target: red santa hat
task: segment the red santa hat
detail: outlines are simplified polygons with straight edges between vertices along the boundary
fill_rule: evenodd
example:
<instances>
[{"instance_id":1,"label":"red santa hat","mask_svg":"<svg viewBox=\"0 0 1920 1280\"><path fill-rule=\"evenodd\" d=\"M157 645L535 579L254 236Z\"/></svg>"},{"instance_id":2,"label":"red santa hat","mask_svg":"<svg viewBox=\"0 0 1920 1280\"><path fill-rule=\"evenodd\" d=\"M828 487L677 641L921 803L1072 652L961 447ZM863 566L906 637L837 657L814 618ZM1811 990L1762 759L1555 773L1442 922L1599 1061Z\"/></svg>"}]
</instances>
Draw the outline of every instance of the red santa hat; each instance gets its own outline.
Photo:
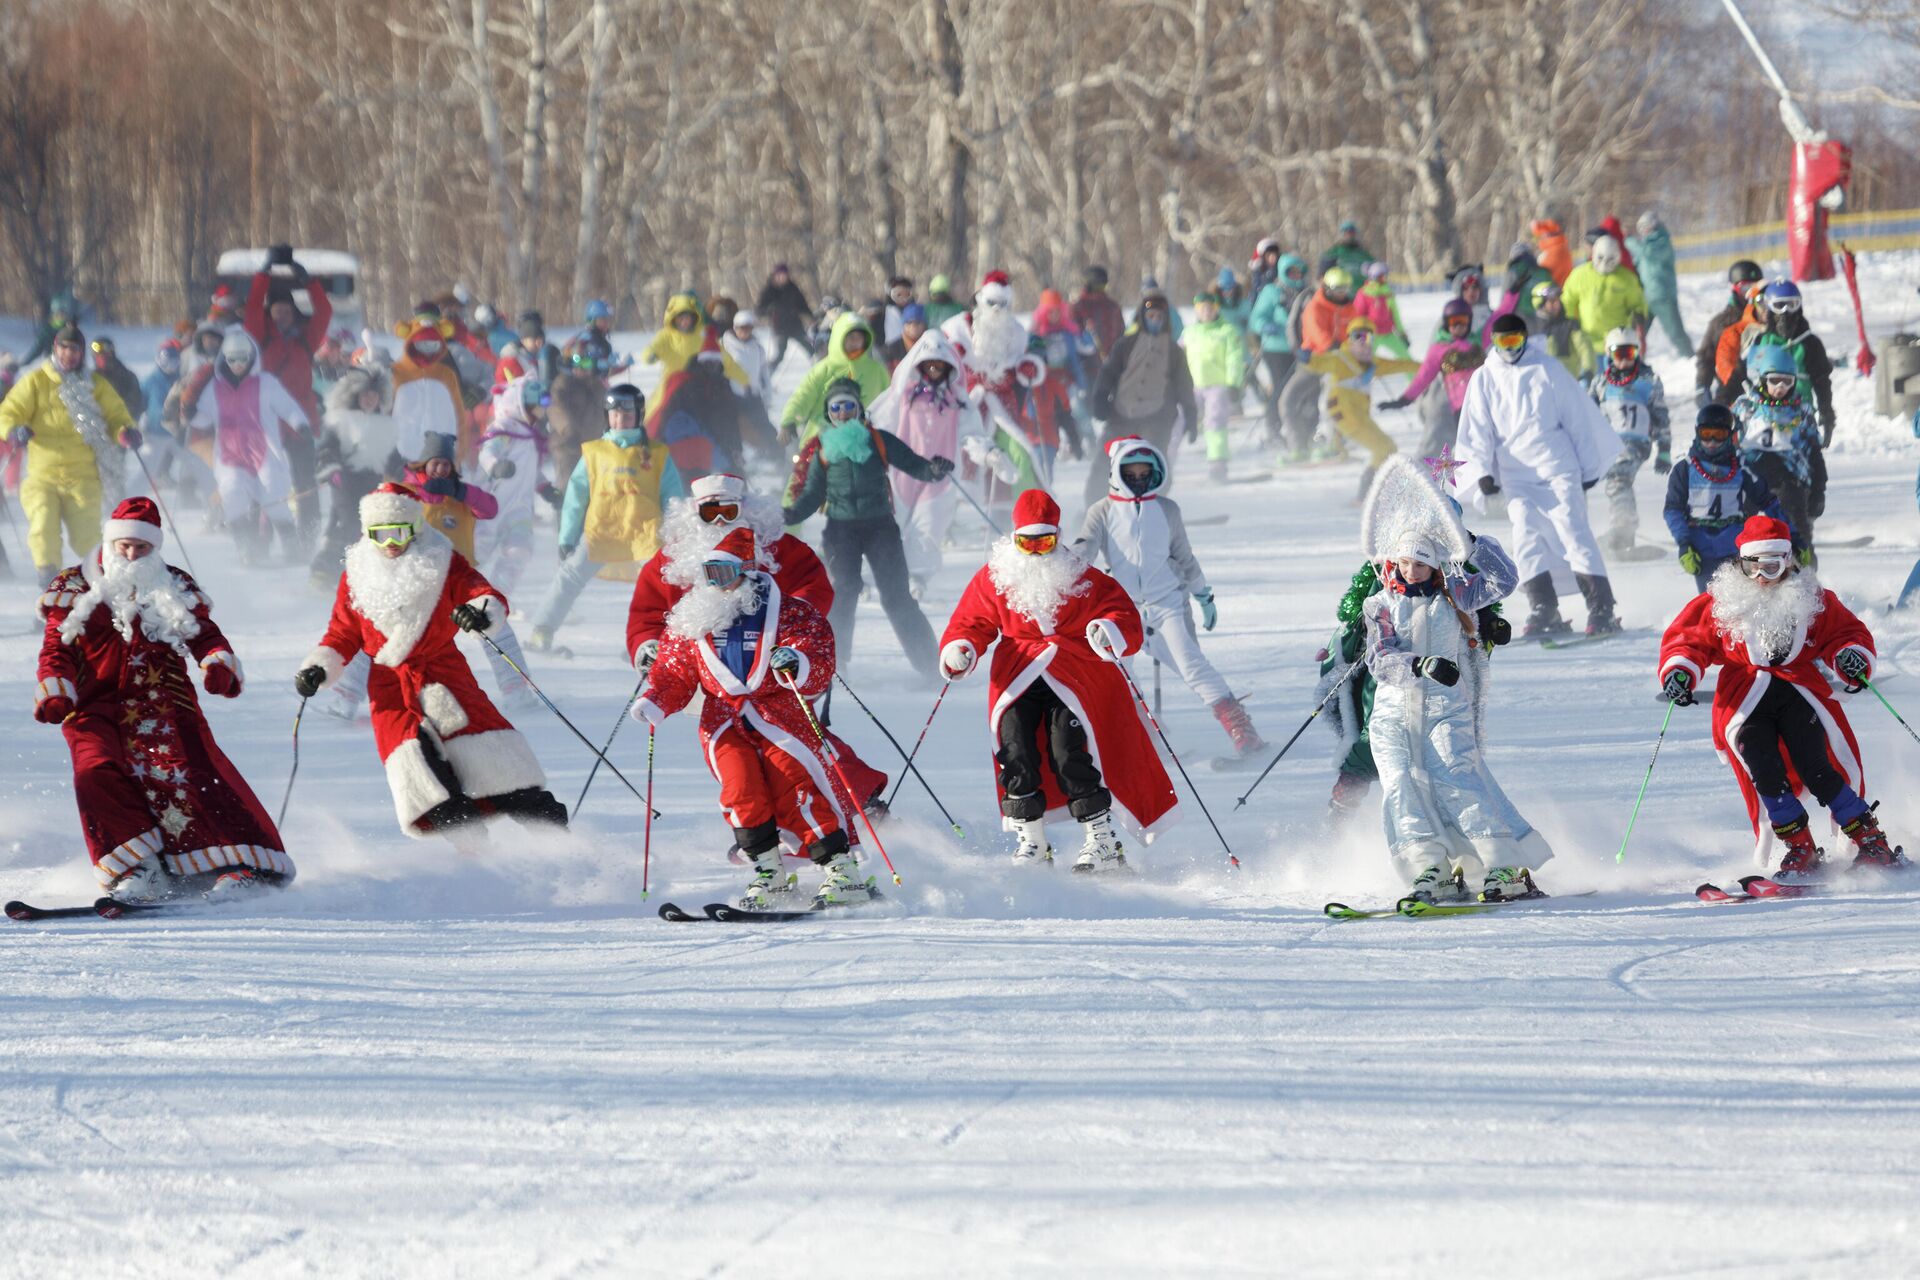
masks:
<instances>
[{"instance_id":1,"label":"red santa hat","mask_svg":"<svg viewBox=\"0 0 1920 1280\"><path fill-rule=\"evenodd\" d=\"M136 539L146 541L156 548L162 545L164 538L159 510L155 501L151 497L137 496L126 499L115 508L110 519L102 524L102 542L107 543L119 539Z\"/></svg>"},{"instance_id":2,"label":"red santa hat","mask_svg":"<svg viewBox=\"0 0 1920 1280\"><path fill-rule=\"evenodd\" d=\"M405 485L386 481L360 500L358 509L363 530L378 525L420 525L424 505L414 490Z\"/></svg>"},{"instance_id":3,"label":"red santa hat","mask_svg":"<svg viewBox=\"0 0 1920 1280\"><path fill-rule=\"evenodd\" d=\"M978 300L1008 306L1012 305L1012 294L1009 275L1004 270L996 269L986 272L976 296Z\"/></svg>"},{"instance_id":4,"label":"red santa hat","mask_svg":"<svg viewBox=\"0 0 1920 1280\"><path fill-rule=\"evenodd\" d=\"M755 540L751 530L743 526L734 529L703 557L705 561L731 560L742 565L753 564L757 556Z\"/></svg>"},{"instance_id":5,"label":"red santa hat","mask_svg":"<svg viewBox=\"0 0 1920 1280\"><path fill-rule=\"evenodd\" d=\"M743 477L735 474L716 472L701 477L693 481L689 487L690 494L695 506L710 500L741 502L747 494L747 483Z\"/></svg>"},{"instance_id":6,"label":"red santa hat","mask_svg":"<svg viewBox=\"0 0 1920 1280\"><path fill-rule=\"evenodd\" d=\"M1029 489L1019 495L1013 508L1013 530L1016 535L1033 536L1059 533L1061 512L1057 502L1043 489Z\"/></svg>"},{"instance_id":7,"label":"red santa hat","mask_svg":"<svg viewBox=\"0 0 1920 1280\"><path fill-rule=\"evenodd\" d=\"M1789 526L1779 519L1762 514L1757 514L1747 520L1736 540L1737 547L1742 557L1772 554L1790 554L1793 550Z\"/></svg>"},{"instance_id":8,"label":"red santa hat","mask_svg":"<svg viewBox=\"0 0 1920 1280\"><path fill-rule=\"evenodd\" d=\"M723 362L725 355L719 342L717 330L709 325L701 346L696 356L697 360L719 364Z\"/></svg>"}]
</instances>

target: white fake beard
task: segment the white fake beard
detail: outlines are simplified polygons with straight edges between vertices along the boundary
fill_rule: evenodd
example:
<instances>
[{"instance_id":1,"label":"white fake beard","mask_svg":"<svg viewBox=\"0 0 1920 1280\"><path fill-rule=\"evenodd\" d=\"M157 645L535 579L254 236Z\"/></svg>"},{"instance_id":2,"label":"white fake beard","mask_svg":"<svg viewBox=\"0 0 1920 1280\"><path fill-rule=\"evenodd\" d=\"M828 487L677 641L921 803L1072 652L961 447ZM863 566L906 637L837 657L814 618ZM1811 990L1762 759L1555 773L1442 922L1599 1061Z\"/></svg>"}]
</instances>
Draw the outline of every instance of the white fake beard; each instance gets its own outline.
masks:
<instances>
[{"instance_id":1,"label":"white fake beard","mask_svg":"<svg viewBox=\"0 0 1920 1280\"><path fill-rule=\"evenodd\" d=\"M757 573L736 590L723 590L704 581L692 587L669 611L665 622L669 633L685 639L694 640L726 630L743 615L758 607L765 593L766 579Z\"/></svg>"},{"instance_id":2,"label":"white fake beard","mask_svg":"<svg viewBox=\"0 0 1920 1280\"><path fill-rule=\"evenodd\" d=\"M1008 371L1027 354L1028 338L1026 330L1011 310L999 307L979 306L972 314L970 359L977 371L990 380Z\"/></svg>"},{"instance_id":3,"label":"white fake beard","mask_svg":"<svg viewBox=\"0 0 1920 1280\"><path fill-rule=\"evenodd\" d=\"M395 665L408 655L431 621L440 598L453 553L452 545L439 532L424 528L401 556L389 558L378 544L365 537L354 543L344 555L350 602L387 640L380 653L369 656L385 665Z\"/></svg>"},{"instance_id":4,"label":"white fake beard","mask_svg":"<svg viewBox=\"0 0 1920 1280\"><path fill-rule=\"evenodd\" d=\"M699 520L696 503L689 499L674 500L661 524L660 544L666 558L661 575L671 585L688 588L704 584L703 558L730 532L744 523L754 535L759 566L771 574L779 572L771 551L784 532L780 505L771 498L754 492L742 499L740 518L731 524L710 524Z\"/></svg>"},{"instance_id":5,"label":"white fake beard","mask_svg":"<svg viewBox=\"0 0 1920 1280\"><path fill-rule=\"evenodd\" d=\"M1047 555L1031 555L1019 550L1010 537L995 541L988 560L990 580L1011 609L1031 619L1043 633L1053 633L1059 607L1069 599L1087 594L1093 584L1085 576L1087 561L1061 543Z\"/></svg>"},{"instance_id":6,"label":"white fake beard","mask_svg":"<svg viewBox=\"0 0 1920 1280\"><path fill-rule=\"evenodd\" d=\"M75 603L61 629L62 638L70 642L80 634L95 609L103 605L111 611L113 629L125 640L132 641L134 623L138 621L144 634L153 642L177 646L197 636L202 628L194 614L194 602L181 589L169 567L156 551L132 562L109 551L101 554L99 577Z\"/></svg>"},{"instance_id":7,"label":"white fake beard","mask_svg":"<svg viewBox=\"0 0 1920 1280\"><path fill-rule=\"evenodd\" d=\"M1789 574L1785 580L1770 586L1746 578L1736 560L1723 565L1711 578L1708 589L1713 598L1713 616L1717 630L1739 643L1750 645L1764 655L1785 653L1793 644L1803 625L1808 625L1824 607L1823 590L1815 574L1805 567Z\"/></svg>"}]
</instances>

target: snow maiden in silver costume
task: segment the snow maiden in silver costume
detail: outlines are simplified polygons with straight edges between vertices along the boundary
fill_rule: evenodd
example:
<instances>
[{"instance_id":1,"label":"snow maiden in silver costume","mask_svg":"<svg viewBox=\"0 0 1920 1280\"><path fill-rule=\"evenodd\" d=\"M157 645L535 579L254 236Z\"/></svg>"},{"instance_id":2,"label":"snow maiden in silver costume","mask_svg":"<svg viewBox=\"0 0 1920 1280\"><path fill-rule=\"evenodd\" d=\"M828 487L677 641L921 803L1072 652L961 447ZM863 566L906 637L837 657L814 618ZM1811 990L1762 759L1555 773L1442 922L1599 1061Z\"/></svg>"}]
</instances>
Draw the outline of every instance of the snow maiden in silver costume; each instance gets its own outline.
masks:
<instances>
[{"instance_id":1,"label":"snow maiden in silver costume","mask_svg":"<svg viewBox=\"0 0 1920 1280\"><path fill-rule=\"evenodd\" d=\"M1518 869L1535 867L1552 856L1544 839L1522 818L1490 774L1481 753L1489 648L1479 637L1476 612L1513 592L1519 573L1506 551L1491 537L1474 538L1462 525L1455 505L1417 465L1398 455L1383 466L1369 495L1362 526L1363 550L1379 569L1382 586L1362 606L1368 635L1366 660L1377 684L1369 734L1384 793L1384 824L1390 855L1417 897L1450 896L1458 879L1492 899L1531 892L1530 879Z\"/></svg>"}]
</instances>

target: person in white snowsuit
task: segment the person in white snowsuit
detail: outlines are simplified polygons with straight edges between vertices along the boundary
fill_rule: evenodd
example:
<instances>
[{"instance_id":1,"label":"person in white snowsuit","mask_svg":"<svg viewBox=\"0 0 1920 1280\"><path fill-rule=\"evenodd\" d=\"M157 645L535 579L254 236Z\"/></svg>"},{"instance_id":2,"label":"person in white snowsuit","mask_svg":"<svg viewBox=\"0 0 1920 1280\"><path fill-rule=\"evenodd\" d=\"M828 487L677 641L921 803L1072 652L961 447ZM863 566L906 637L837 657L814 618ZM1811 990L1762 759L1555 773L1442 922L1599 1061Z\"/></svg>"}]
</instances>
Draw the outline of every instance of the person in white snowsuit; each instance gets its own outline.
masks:
<instances>
[{"instance_id":1,"label":"person in white snowsuit","mask_svg":"<svg viewBox=\"0 0 1920 1280\"><path fill-rule=\"evenodd\" d=\"M482 436L477 460L499 508L494 518L475 523L476 545L482 572L503 591L512 594L532 556L535 506L540 490L552 484L548 457L546 416L550 398L546 384L536 377L520 376L512 378L494 394L492 418Z\"/></svg>"},{"instance_id":2,"label":"person in white snowsuit","mask_svg":"<svg viewBox=\"0 0 1920 1280\"><path fill-rule=\"evenodd\" d=\"M1585 492L1599 482L1621 450L1620 441L1593 400L1563 366L1528 341L1525 320L1510 312L1493 320L1490 358L1472 375L1461 410L1457 455L1463 464L1455 480L1483 512L1490 497L1505 494L1514 538L1514 557L1532 608L1523 634L1532 637L1568 632L1572 626L1560 616L1554 575L1571 571L1588 605L1587 635L1609 634L1620 629L1604 559L1590 523Z\"/></svg>"},{"instance_id":3,"label":"person in white snowsuit","mask_svg":"<svg viewBox=\"0 0 1920 1280\"><path fill-rule=\"evenodd\" d=\"M208 380L192 412L191 429L214 436L214 473L225 521L247 563L263 560L267 540L260 525L263 518L279 536L283 548L290 557L298 552L294 519L289 506L291 483L283 432L305 432L311 429L306 413L275 375L261 370L257 343L242 328L234 327L224 335L214 375Z\"/></svg>"},{"instance_id":4,"label":"person in white snowsuit","mask_svg":"<svg viewBox=\"0 0 1920 1280\"><path fill-rule=\"evenodd\" d=\"M1552 856L1543 838L1523 820L1492 777L1480 753L1487 649L1477 635L1476 611L1508 595L1518 582L1518 570L1496 540L1482 536L1470 545L1474 572L1450 556L1437 538L1412 526L1393 537L1379 567L1382 585L1362 606L1367 628L1367 662L1377 684L1368 732L1384 791L1383 827L1395 869L1412 883L1412 895L1428 900L1460 894L1458 886L1478 885L1484 897L1523 896L1531 891L1529 870Z\"/></svg>"},{"instance_id":5,"label":"person in white snowsuit","mask_svg":"<svg viewBox=\"0 0 1920 1280\"><path fill-rule=\"evenodd\" d=\"M891 431L922 457L966 458L974 466L985 464L1005 483L1011 484L1018 472L1011 459L994 446L983 409L968 395L959 354L949 339L938 330L929 330L920 337L893 373L891 384L868 408L872 425ZM891 473L895 517L900 526L909 571L918 594L943 564L942 547L960 500L956 487L962 480L955 475L929 484L896 470Z\"/></svg>"}]
</instances>

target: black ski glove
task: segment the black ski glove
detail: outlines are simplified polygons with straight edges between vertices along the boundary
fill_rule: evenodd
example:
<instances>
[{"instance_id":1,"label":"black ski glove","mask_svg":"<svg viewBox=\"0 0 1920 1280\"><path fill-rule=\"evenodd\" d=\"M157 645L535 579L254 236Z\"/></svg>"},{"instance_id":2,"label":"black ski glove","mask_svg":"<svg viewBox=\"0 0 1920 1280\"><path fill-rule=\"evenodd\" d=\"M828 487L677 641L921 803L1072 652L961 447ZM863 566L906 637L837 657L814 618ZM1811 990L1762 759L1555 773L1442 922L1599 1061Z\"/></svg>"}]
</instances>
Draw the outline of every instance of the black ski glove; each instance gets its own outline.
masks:
<instances>
[{"instance_id":1,"label":"black ski glove","mask_svg":"<svg viewBox=\"0 0 1920 1280\"><path fill-rule=\"evenodd\" d=\"M954 464L951 459L942 457L935 457L928 460L929 471L934 481L944 480L953 472Z\"/></svg>"},{"instance_id":2,"label":"black ski glove","mask_svg":"<svg viewBox=\"0 0 1920 1280\"><path fill-rule=\"evenodd\" d=\"M1460 677L1460 670L1457 664L1450 660L1442 657L1427 657L1416 660L1414 664L1415 673L1447 687L1456 685Z\"/></svg>"},{"instance_id":3,"label":"black ski glove","mask_svg":"<svg viewBox=\"0 0 1920 1280\"><path fill-rule=\"evenodd\" d=\"M492 624L489 614L484 604L477 606L471 603L466 603L456 607L451 614L456 627L471 633L483 632L489 629Z\"/></svg>"},{"instance_id":4,"label":"black ski glove","mask_svg":"<svg viewBox=\"0 0 1920 1280\"><path fill-rule=\"evenodd\" d=\"M271 247L268 252L267 264L269 268L282 265L289 266L293 264L293 250L290 244L278 244Z\"/></svg>"},{"instance_id":5,"label":"black ski glove","mask_svg":"<svg viewBox=\"0 0 1920 1280\"><path fill-rule=\"evenodd\" d=\"M1871 671L1872 662L1866 651L1856 646L1849 646L1844 648L1835 656L1834 668L1845 682L1847 693L1856 692L1865 685Z\"/></svg>"},{"instance_id":6,"label":"black ski glove","mask_svg":"<svg viewBox=\"0 0 1920 1280\"><path fill-rule=\"evenodd\" d=\"M1656 476L1665 476L1671 472L1673 464L1670 448L1663 445L1658 451L1654 460L1653 469Z\"/></svg>"},{"instance_id":7,"label":"black ski glove","mask_svg":"<svg viewBox=\"0 0 1920 1280\"><path fill-rule=\"evenodd\" d=\"M297 692L303 699L312 697L320 688L325 681L326 675L324 669L318 666L310 666L300 670L296 675L294 683Z\"/></svg>"},{"instance_id":8,"label":"black ski glove","mask_svg":"<svg viewBox=\"0 0 1920 1280\"><path fill-rule=\"evenodd\" d=\"M1480 636L1490 648L1508 644L1512 637L1511 625L1504 616L1496 612L1489 606L1478 611L1477 618Z\"/></svg>"},{"instance_id":9,"label":"black ski glove","mask_svg":"<svg viewBox=\"0 0 1920 1280\"><path fill-rule=\"evenodd\" d=\"M1685 670L1677 668L1669 672L1663 683L1662 691L1667 700L1678 706L1689 706L1694 704L1692 676Z\"/></svg>"},{"instance_id":10,"label":"black ski glove","mask_svg":"<svg viewBox=\"0 0 1920 1280\"><path fill-rule=\"evenodd\" d=\"M1378 407L1383 410L1402 410L1408 408L1412 402L1407 396L1403 395L1380 402Z\"/></svg>"},{"instance_id":11,"label":"black ski glove","mask_svg":"<svg viewBox=\"0 0 1920 1280\"><path fill-rule=\"evenodd\" d=\"M1478 481L1478 486L1481 493L1487 496L1492 496L1500 493L1500 487L1493 477L1484 474Z\"/></svg>"},{"instance_id":12,"label":"black ski glove","mask_svg":"<svg viewBox=\"0 0 1920 1280\"><path fill-rule=\"evenodd\" d=\"M466 500L467 485L455 476L448 476L429 478L422 487L426 493L462 502Z\"/></svg>"},{"instance_id":13,"label":"black ski glove","mask_svg":"<svg viewBox=\"0 0 1920 1280\"><path fill-rule=\"evenodd\" d=\"M1590 491L1598 482L1598 477L1596 479L1584 481L1582 485L1583 491Z\"/></svg>"},{"instance_id":14,"label":"black ski glove","mask_svg":"<svg viewBox=\"0 0 1920 1280\"><path fill-rule=\"evenodd\" d=\"M542 481L536 488L536 495L556 510L563 505L563 495L557 487L550 483Z\"/></svg>"}]
</instances>

